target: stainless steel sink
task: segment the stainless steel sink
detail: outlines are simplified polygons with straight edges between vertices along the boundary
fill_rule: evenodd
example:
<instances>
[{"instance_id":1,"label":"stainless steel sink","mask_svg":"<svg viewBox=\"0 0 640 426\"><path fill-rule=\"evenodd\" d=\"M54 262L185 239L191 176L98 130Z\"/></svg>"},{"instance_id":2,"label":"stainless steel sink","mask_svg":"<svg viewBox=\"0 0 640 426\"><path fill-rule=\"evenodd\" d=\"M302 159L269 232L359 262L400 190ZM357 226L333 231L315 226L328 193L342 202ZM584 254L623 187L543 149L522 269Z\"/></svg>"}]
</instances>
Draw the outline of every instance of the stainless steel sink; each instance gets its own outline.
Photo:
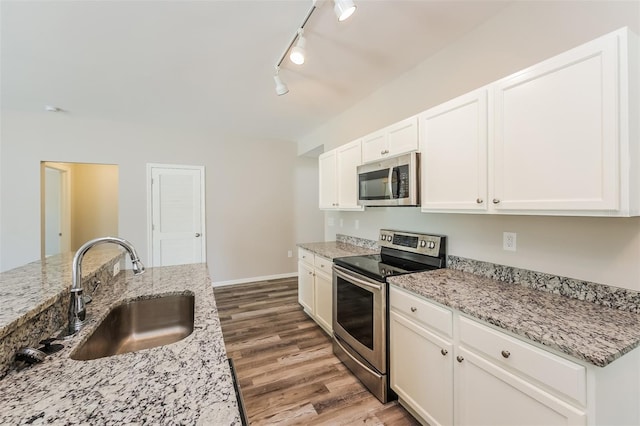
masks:
<instances>
[{"instance_id":1,"label":"stainless steel sink","mask_svg":"<svg viewBox=\"0 0 640 426\"><path fill-rule=\"evenodd\" d=\"M183 339L193 332L194 324L194 295L172 295L150 299L139 300L122 304L113 308L85 342L70 355L73 360L89 360L166 345Z\"/></svg>"}]
</instances>

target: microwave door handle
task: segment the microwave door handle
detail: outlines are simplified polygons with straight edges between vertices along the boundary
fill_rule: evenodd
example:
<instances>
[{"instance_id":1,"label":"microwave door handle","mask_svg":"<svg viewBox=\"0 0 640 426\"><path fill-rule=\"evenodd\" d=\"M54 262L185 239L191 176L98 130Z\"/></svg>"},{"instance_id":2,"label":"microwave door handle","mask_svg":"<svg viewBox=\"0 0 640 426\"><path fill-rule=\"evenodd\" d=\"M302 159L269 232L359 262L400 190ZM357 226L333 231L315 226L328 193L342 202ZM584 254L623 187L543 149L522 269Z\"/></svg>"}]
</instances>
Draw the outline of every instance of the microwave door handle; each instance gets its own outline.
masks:
<instances>
[{"instance_id":1,"label":"microwave door handle","mask_svg":"<svg viewBox=\"0 0 640 426\"><path fill-rule=\"evenodd\" d=\"M392 179L394 171L394 167L392 165L389 169L388 182L388 192L391 200L392 199L394 198L393 190L393 186Z\"/></svg>"},{"instance_id":2,"label":"microwave door handle","mask_svg":"<svg viewBox=\"0 0 640 426\"><path fill-rule=\"evenodd\" d=\"M397 167L393 169L395 174L397 175L396 178L396 192L392 195L394 195L394 198L400 198L400 188L401 184L400 173L400 169L401 168Z\"/></svg>"}]
</instances>

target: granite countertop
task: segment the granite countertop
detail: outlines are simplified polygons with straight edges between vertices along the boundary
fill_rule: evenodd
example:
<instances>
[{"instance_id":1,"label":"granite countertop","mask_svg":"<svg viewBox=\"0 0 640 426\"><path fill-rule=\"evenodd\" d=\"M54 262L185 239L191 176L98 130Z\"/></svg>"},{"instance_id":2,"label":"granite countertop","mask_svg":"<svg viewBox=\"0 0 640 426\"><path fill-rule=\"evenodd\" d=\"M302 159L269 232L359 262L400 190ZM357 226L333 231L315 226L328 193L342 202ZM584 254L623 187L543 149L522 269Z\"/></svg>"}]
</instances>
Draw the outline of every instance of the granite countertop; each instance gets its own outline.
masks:
<instances>
[{"instance_id":1,"label":"granite countertop","mask_svg":"<svg viewBox=\"0 0 640 426\"><path fill-rule=\"evenodd\" d=\"M367 248L344 242L336 241L332 241L330 242L320 242L304 243L298 244L298 247L308 250L316 254L331 260L335 258L342 257L360 255L376 254L381 251L378 249Z\"/></svg>"},{"instance_id":2,"label":"granite countertop","mask_svg":"<svg viewBox=\"0 0 640 426\"><path fill-rule=\"evenodd\" d=\"M216 424L233 425L241 422L209 275L205 264L196 264L147 269L145 275L133 276L131 271L121 274L111 286L103 286L95 293L93 302L86 307L89 319L86 326L75 337L61 342L66 346L63 350L50 356L43 362L19 371L13 369L0 383L0 424L130 424ZM75 361L69 358L74 349L87 338L112 307L124 301L170 294L195 294L195 321L193 333L181 341L160 347L88 361Z\"/></svg>"},{"instance_id":3,"label":"granite countertop","mask_svg":"<svg viewBox=\"0 0 640 426\"><path fill-rule=\"evenodd\" d=\"M387 282L497 326L513 333L597 366L603 367L640 345L640 314L623 311L559 295L531 289L522 285L510 284L465 272L448 269L441 269L433 271L390 277Z\"/></svg>"},{"instance_id":4,"label":"granite countertop","mask_svg":"<svg viewBox=\"0 0 640 426\"><path fill-rule=\"evenodd\" d=\"M36 261L15 269L0 273L0 300L2 304L0 311L0 339L7 335L26 322L53 305L71 285L71 269L74 253L70 252L49 257L42 261ZM124 256L124 251L117 247L111 246L100 246L92 249L84 257L82 267L82 275L83 279L93 274L104 265L111 262L115 262Z\"/></svg>"}]
</instances>

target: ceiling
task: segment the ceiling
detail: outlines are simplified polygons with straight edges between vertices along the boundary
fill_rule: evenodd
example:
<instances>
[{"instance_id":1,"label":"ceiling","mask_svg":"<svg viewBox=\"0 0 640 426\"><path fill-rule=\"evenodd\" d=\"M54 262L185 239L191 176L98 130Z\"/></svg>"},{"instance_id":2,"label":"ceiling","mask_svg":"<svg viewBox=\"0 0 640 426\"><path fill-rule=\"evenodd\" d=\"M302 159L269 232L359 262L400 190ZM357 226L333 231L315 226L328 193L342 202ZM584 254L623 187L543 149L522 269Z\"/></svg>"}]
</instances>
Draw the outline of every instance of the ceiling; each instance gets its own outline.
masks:
<instances>
[{"instance_id":1,"label":"ceiling","mask_svg":"<svg viewBox=\"0 0 640 426\"><path fill-rule=\"evenodd\" d=\"M348 21L338 23L333 12L333 2L321 0L305 28L307 61L300 67L285 59L280 74L291 90L286 96L275 96L274 67L312 5L312 0L158 1L1 1L0 5L1 23L1 104L3 109L44 113L44 105L54 105L75 117L130 122L143 125L198 129L206 132L295 141L365 97L386 82L405 72L476 27L509 5L508 1L460 0L356 0L358 10Z\"/></svg>"}]
</instances>

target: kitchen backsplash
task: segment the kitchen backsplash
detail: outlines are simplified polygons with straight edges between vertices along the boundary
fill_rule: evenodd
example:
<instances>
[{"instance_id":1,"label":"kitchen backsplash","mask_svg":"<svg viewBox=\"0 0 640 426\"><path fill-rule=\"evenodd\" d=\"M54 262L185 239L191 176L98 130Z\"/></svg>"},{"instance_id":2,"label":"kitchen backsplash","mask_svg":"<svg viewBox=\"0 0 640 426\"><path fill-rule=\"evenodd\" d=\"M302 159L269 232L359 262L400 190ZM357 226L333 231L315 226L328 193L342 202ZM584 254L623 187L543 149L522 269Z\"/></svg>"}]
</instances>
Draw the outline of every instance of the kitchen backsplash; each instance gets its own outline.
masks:
<instances>
[{"instance_id":1,"label":"kitchen backsplash","mask_svg":"<svg viewBox=\"0 0 640 426\"><path fill-rule=\"evenodd\" d=\"M448 255L447 260L447 268L476 274L507 283L523 285L530 288L582 300L617 309L636 313L640 313L640 292L621 288L533 271Z\"/></svg>"},{"instance_id":2,"label":"kitchen backsplash","mask_svg":"<svg viewBox=\"0 0 640 426\"><path fill-rule=\"evenodd\" d=\"M373 250L380 249L376 241L370 240L357 237L340 234L336 234L336 241L353 245Z\"/></svg>"}]
</instances>

